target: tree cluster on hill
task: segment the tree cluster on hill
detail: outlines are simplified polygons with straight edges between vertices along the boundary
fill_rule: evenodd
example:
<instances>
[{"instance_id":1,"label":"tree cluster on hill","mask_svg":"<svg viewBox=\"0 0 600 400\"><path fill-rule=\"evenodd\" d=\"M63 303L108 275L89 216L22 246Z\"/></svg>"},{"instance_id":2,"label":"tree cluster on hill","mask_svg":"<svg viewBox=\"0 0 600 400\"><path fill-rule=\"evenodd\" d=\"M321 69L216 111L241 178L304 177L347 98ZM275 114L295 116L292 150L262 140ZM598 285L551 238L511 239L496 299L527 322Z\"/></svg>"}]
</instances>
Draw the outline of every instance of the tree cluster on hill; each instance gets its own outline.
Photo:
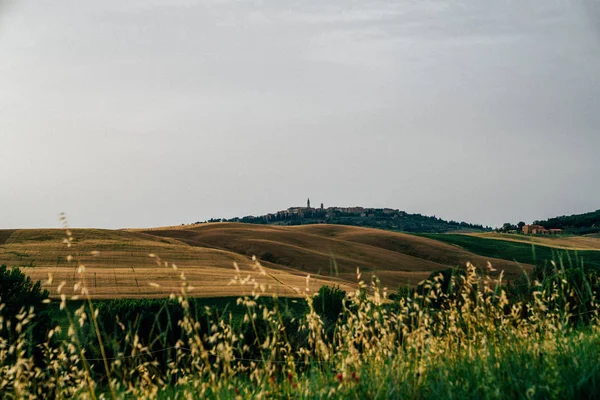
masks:
<instances>
[{"instance_id":1,"label":"tree cluster on hill","mask_svg":"<svg viewBox=\"0 0 600 400\"><path fill-rule=\"evenodd\" d=\"M539 225L547 229L560 229L567 233L580 235L596 233L600 233L600 210L581 214L575 214L567 216L560 216L543 220L537 220L533 222L533 225ZM517 225L507 222L502 225L503 226L495 230L499 232L512 233L520 233L525 223L520 221Z\"/></svg>"},{"instance_id":2,"label":"tree cluster on hill","mask_svg":"<svg viewBox=\"0 0 600 400\"><path fill-rule=\"evenodd\" d=\"M489 231L490 227L465 222L449 221L433 216L426 216L419 214L411 214L398 210L378 208L367 208L357 207L351 208L331 207L326 209L320 208L296 208L260 216L254 216L238 217L230 219L211 219L205 222L236 222L256 224L287 225L330 224L335 224L366 227L397 231L428 233L441 233L457 231Z\"/></svg>"},{"instance_id":3,"label":"tree cluster on hill","mask_svg":"<svg viewBox=\"0 0 600 400\"><path fill-rule=\"evenodd\" d=\"M566 233L581 234L597 233L600 232L600 209L595 211L581 214L576 214L568 216L562 216L551 218L546 220L534 221L534 224L542 226L547 229L563 229Z\"/></svg>"},{"instance_id":4,"label":"tree cluster on hill","mask_svg":"<svg viewBox=\"0 0 600 400\"><path fill-rule=\"evenodd\" d=\"M515 225L511 223L508 222L503 224L502 227L496 229L497 232L510 233L520 233L525 225L526 225L525 222L521 221L519 223Z\"/></svg>"}]
</instances>

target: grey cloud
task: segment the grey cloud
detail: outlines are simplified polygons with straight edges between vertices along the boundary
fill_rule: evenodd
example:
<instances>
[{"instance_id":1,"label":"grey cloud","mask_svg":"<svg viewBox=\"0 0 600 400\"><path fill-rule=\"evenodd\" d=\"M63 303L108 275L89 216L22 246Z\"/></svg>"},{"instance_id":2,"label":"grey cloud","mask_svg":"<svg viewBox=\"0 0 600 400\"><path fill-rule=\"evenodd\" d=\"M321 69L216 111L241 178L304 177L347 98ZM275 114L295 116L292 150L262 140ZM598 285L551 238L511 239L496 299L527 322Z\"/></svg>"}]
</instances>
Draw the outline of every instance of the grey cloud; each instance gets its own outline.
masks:
<instances>
[{"instance_id":1,"label":"grey cloud","mask_svg":"<svg viewBox=\"0 0 600 400\"><path fill-rule=\"evenodd\" d=\"M600 192L592 183L600 172L596 153L600 146L598 102L600 95L600 62L594 2L504 1L236 1L157 1L107 1L84 4L74 1L13 3L3 15L0 33L0 164L4 194L0 199L0 227L57 226L56 213L66 210L75 226L148 226L268 212L301 202L307 195L326 204L384 206L489 224L598 209Z\"/></svg>"}]
</instances>

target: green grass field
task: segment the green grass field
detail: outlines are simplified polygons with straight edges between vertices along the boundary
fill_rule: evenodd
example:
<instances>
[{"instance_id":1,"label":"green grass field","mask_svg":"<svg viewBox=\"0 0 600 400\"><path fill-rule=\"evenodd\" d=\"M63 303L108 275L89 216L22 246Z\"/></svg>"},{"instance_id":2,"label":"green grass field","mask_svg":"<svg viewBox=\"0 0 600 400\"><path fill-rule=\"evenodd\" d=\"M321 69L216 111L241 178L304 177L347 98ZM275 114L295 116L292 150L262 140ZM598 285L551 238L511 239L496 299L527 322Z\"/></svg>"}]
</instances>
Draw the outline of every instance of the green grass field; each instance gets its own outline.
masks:
<instances>
[{"instance_id":1,"label":"green grass field","mask_svg":"<svg viewBox=\"0 0 600 400\"><path fill-rule=\"evenodd\" d=\"M573 251L554 248L550 247L503 240L483 238L468 235L454 234L421 234L421 236L437 240L446 243L458 246L466 250L482 256L490 257L519 262L519 263L535 265L543 265L548 263L552 260L561 261L565 266L578 265L583 262L585 266L600 271L600 251Z\"/></svg>"}]
</instances>

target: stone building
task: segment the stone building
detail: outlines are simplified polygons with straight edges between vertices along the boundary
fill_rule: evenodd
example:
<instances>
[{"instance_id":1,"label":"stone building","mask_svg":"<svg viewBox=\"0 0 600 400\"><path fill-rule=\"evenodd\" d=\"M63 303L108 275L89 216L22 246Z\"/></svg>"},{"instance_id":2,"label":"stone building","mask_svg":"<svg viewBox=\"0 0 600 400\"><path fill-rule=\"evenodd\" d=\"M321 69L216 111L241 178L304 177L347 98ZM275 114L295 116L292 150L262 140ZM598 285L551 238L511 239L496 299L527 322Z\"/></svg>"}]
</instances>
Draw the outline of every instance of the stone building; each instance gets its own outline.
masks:
<instances>
[{"instance_id":1,"label":"stone building","mask_svg":"<svg viewBox=\"0 0 600 400\"><path fill-rule=\"evenodd\" d=\"M560 229L547 229L540 225L535 225L531 224L533 225L524 225L522 229L523 234L544 235L553 235L562 234L564 230Z\"/></svg>"}]
</instances>

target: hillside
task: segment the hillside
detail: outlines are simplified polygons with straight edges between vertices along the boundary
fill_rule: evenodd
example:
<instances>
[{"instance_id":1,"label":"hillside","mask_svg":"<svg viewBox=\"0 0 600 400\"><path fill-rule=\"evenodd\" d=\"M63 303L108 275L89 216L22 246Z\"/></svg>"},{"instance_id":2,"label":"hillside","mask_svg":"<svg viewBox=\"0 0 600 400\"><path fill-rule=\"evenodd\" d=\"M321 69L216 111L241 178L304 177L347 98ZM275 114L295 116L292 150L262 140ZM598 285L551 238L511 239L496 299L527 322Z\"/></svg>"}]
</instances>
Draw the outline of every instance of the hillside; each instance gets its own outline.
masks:
<instances>
[{"instance_id":1,"label":"hillside","mask_svg":"<svg viewBox=\"0 0 600 400\"><path fill-rule=\"evenodd\" d=\"M548 236L546 235L530 235L512 234L492 232L481 232L477 233L470 233L467 235L488 239L497 239L507 241L532 244L550 247L567 250L600 250L600 235L573 236L565 235Z\"/></svg>"},{"instance_id":2,"label":"hillside","mask_svg":"<svg viewBox=\"0 0 600 400\"><path fill-rule=\"evenodd\" d=\"M548 229L562 229L568 233L583 234L596 233L600 233L600 210L581 214L575 214L568 216L561 216L545 220L535 221L534 224L541 225Z\"/></svg>"},{"instance_id":3,"label":"hillside","mask_svg":"<svg viewBox=\"0 0 600 400\"><path fill-rule=\"evenodd\" d=\"M428 276L431 272L451 266L463 265L469 261L484 267L489 259L500 269L504 269L509 276L516 277L522 274L521 269L514 263L499 259L493 260L473 254L459 248L433 240L412 235L381 230L337 225L269 226L261 226L237 223L213 223L206 224L147 230L143 233L179 240L194 246L215 248L246 255L256 255L259 259L306 273L328 276L334 275L354 283L356 267L360 267L363 272L374 272L381 278L384 284L392 287L409 282L415 283Z\"/></svg>"},{"instance_id":4,"label":"hillside","mask_svg":"<svg viewBox=\"0 0 600 400\"><path fill-rule=\"evenodd\" d=\"M509 280L521 275L521 269L513 262L479 256L457 247L436 240L405 234L365 228L332 225L272 226L235 223L216 223L145 230L119 230L81 229L72 230L76 241L70 250L62 242L65 236L64 231L47 229L0 231L0 264L22 267L32 278L46 281L49 273L54 275L54 284L48 287L56 295L56 285L62 281L67 282L64 291L69 293L78 278L76 264L67 262L67 255L74 254L86 267L86 282L94 298L111 298L162 297L178 290L181 284L180 273L184 271L187 281L196 288L192 294L199 297L236 296L243 292L239 286L229 284L234 275L233 262L240 264L243 276L252 275L265 285L271 285L271 291L287 296L297 295L292 288L305 288L307 274L311 274L311 290L315 290L324 284L337 284L349 290L356 284L356 268L360 268L366 281L374 272L390 290L407 283L415 284L428 276L431 272L464 264L468 261L484 267L489 259L498 270L505 269ZM260 277L252 268L251 255L257 255L268 273ZM177 271L156 263L148 254L157 254L163 259L179 266ZM152 287L150 283L159 283L160 287Z\"/></svg>"},{"instance_id":5,"label":"hillside","mask_svg":"<svg viewBox=\"0 0 600 400\"><path fill-rule=\"evenodd\" d=\"M558 265L562 262L565 267L574 266L580 266L582 262L584 266L600 271L600 251L596 250L579 250L575 251L540 245L533 246L531 243L526 243L501 239L476 237L472 235L456 234L423 234L422 236L458 246L466 250L485 257L497 257L525 264L544 266L549 265L551 261L556 261Z\"/></svg>"},{"instance_id":6,"label":"hillside","mask_svg":"<svg viewBox=\"0 0 600 400\"><path fill-rule=\"evenodd\" d=\"M73 229L75 241L71 250L62 242L66 234L63 230L35 229L26 230L0 231L0 237L6 237L5 242L0 245L0 264L22 267L24 271L34 279L46 282L50 273L54 278L54 285L45 285L55 297L57 285L62 281L66 282L63 292L72 293L73 286L79 279L76 264L67 262L67 255L75 255L86 267L86 281L93 298L141 298L164 297L173 292L178 293L181 286L181 272L185 273L186 280L195 288L191 295L202 297L237 296L243 293L242 288L228 284L234 276L233 262L237 262L244 276L252 275L262 283L273 286L272 292L294 297L293 287L306 288L306 275L280 266L271 269L266 265L267 276L260 276L253 270L251 259L245 256L212 248L193 247L173 239L157 237L140 233L115 230L85 229ZM162 259L177 264L177 270L157 264L150 254L159 255ZM327 281L315 279L310 288L316 290ZM160 283L159 289L149 283ZM98 251L99 255L92 255L91 251ZM327 282L337 281L328 278ZM247 294L251 289L245 288Z\"/></svg>"},{"instance_id":7,"label":"hillside","mask_svg":"<svg viewBox=\"0 0 600 400\"><path fill-rule=\"evenodd\" d=\"M433 216L426 216L419 214L412 214L395 209L381 208L345 207L311 208L310 203L305 207L292 207L285 210L260 216L248 216L240 218L224 219L212 219L205 222L236 222L256 224L289 226L319 224L332 224L375 228L395 231L410 232L436 233L473 231L478 232L489 231L491 228L465 222L449 221Z\"/></svg>"}]
</instances>

